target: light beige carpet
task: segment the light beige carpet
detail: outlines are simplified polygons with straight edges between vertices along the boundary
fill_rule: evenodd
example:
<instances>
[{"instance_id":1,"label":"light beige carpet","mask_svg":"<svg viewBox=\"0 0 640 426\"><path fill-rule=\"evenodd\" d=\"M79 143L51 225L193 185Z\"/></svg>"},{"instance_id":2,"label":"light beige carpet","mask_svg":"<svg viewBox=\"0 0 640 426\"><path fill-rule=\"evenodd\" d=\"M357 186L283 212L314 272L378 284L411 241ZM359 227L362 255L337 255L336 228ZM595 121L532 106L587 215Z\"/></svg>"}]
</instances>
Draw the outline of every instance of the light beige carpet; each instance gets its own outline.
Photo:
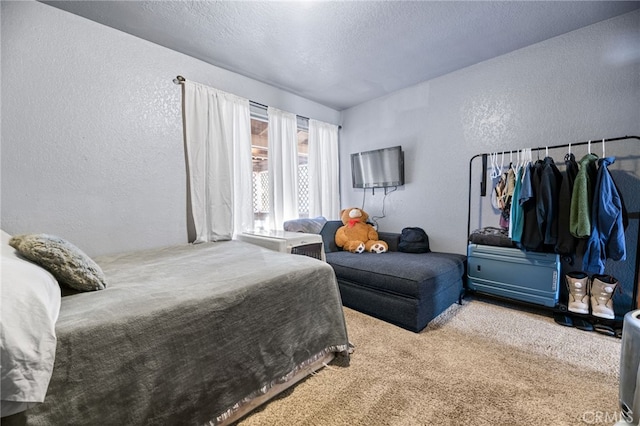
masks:
<instances>
[{"instance_id":1,"label":"light beige carpet","mask_svg":"<svg viewBox=\"0 0 640 426\"><path fill-rule=\"evenodd\" d=\"M349 338L356 347L348 367L331 364L241 420L240 425L547 425L613 424L618 417L619 362L621 343L619 339L556 324L550 316L482 299L465 299L463 306L454 305L418 334L407 331L345 307Z\"/></svg>"}]
</instances>

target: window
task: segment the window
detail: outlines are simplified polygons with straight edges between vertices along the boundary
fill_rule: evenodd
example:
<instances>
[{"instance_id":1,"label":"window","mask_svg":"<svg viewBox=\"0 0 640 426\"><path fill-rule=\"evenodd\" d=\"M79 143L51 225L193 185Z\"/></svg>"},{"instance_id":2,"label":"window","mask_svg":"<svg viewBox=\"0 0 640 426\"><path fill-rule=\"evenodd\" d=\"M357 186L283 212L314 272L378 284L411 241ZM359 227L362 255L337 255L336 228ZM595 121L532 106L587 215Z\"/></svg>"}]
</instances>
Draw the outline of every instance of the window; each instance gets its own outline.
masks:
<instances>
[{"instance_id":1,"label":"window","mask_svg":"<svg viewBox=\"0 0 640 426\"><path fill-rule=\"evenodd\" d=\"M254 228L266 228L269 211L269 181L268 164L269 156L268 123L266 116L266 111L258 112L252 107L251 122L251 133L253 176L253 196ZM308 121L299 117L297 126L298 146L298 200L300 217L309 217L309 188L308 165Z\"/></svg>"},{"instance_id":2,"label":"window","mask_svg":"<svg viewBox=\"0 0 640 426\"><path fill-rule=\"evenodd\" d=\"M253 196L254 228L264 228L269 211L268 160L268 124L265 120L251 118L251 125L252 162L253 170Z\"/></svg>"},{"instance_id":3,"label":"window","mask_svg":"<svg viewBox=\"0 0 640 426\"><path fill-rule=\"evenodd\" d=\"M298 137L297 145L298 151L298 199L299 217L306 218L309 216L309 185L308 162L308 128L302 129L298 123L297 137Z\"/></svg>"}]
</instances>

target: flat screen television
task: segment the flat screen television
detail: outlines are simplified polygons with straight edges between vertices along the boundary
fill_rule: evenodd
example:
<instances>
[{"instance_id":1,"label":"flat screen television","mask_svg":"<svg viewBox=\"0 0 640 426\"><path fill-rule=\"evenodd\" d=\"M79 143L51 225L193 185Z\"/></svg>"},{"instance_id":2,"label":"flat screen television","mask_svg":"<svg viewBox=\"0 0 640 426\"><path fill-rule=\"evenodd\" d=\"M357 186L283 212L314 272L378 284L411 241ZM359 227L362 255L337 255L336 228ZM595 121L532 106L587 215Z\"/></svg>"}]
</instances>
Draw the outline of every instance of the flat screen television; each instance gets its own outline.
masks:
<instances>
[{"instance_id":1,"label":"flat screen television","mask_svg":"<svg viewBox=\"0 0 640 426\"><path fill-rule=\"evenodd\" d=\"M401 146L392 147L351 154L352 183L354 188L383 188L404 185L404 158Z\"/></svg>"}]
</instances>

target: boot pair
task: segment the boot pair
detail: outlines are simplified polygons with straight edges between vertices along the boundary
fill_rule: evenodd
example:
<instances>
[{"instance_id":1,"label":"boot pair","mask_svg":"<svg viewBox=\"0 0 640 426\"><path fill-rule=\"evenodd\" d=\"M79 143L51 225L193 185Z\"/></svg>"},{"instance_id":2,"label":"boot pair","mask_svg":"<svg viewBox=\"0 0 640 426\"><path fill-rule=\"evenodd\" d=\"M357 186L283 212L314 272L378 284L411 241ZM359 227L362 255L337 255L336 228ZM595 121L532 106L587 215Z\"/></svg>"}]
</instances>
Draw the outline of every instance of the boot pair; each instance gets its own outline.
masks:
<instances>
[{"instance_id":1,"label":"boot pair","mask_svg":"<svg viewBox=\"0 0 640 426\"><path fill-rule=\"evenodd\" d=\"M614 319L615 317L612 298L618 282L613 276L596 274L590 278L585 272L569 272L565 277L569 294L568 299L568 310L575 313L586 314L591 313L592 316L608 319Z\"/></svg>"}]
</instances>

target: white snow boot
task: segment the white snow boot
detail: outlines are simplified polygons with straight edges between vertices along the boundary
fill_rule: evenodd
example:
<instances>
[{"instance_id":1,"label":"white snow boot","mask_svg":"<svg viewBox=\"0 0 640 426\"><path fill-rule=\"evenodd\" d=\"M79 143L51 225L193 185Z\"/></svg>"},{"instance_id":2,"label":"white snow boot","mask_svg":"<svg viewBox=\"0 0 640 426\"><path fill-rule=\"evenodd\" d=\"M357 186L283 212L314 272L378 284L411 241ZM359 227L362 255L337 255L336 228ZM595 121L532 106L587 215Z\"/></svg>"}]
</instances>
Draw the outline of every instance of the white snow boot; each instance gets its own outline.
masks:
<instances>
[{"instance_id":1,"label":"white snow boot","mask_svg":"<svg viewBox=\"0 0 640 426\"><path fill-rule=\"evenodd\" d=\"M592 276L591 293L591 303L592 315L598 317L608 319L614 319L615 317L613 306L613 299L614 292L619 282L614 277L607 275L599 275L597 274Z\"/></svg>"},{"instance_id":2,"label":"white snow boot","mask_svg":"<svg viewBox=\"0 0 640 426\"><path fill-rule=\"evenodd\" d=\"M571 272L565 275L566 284L569 292L568 299L568 311L576 313L585 314L589 314L589 278L587 274L583 272Z\"/></svg>"}]
</instances>

